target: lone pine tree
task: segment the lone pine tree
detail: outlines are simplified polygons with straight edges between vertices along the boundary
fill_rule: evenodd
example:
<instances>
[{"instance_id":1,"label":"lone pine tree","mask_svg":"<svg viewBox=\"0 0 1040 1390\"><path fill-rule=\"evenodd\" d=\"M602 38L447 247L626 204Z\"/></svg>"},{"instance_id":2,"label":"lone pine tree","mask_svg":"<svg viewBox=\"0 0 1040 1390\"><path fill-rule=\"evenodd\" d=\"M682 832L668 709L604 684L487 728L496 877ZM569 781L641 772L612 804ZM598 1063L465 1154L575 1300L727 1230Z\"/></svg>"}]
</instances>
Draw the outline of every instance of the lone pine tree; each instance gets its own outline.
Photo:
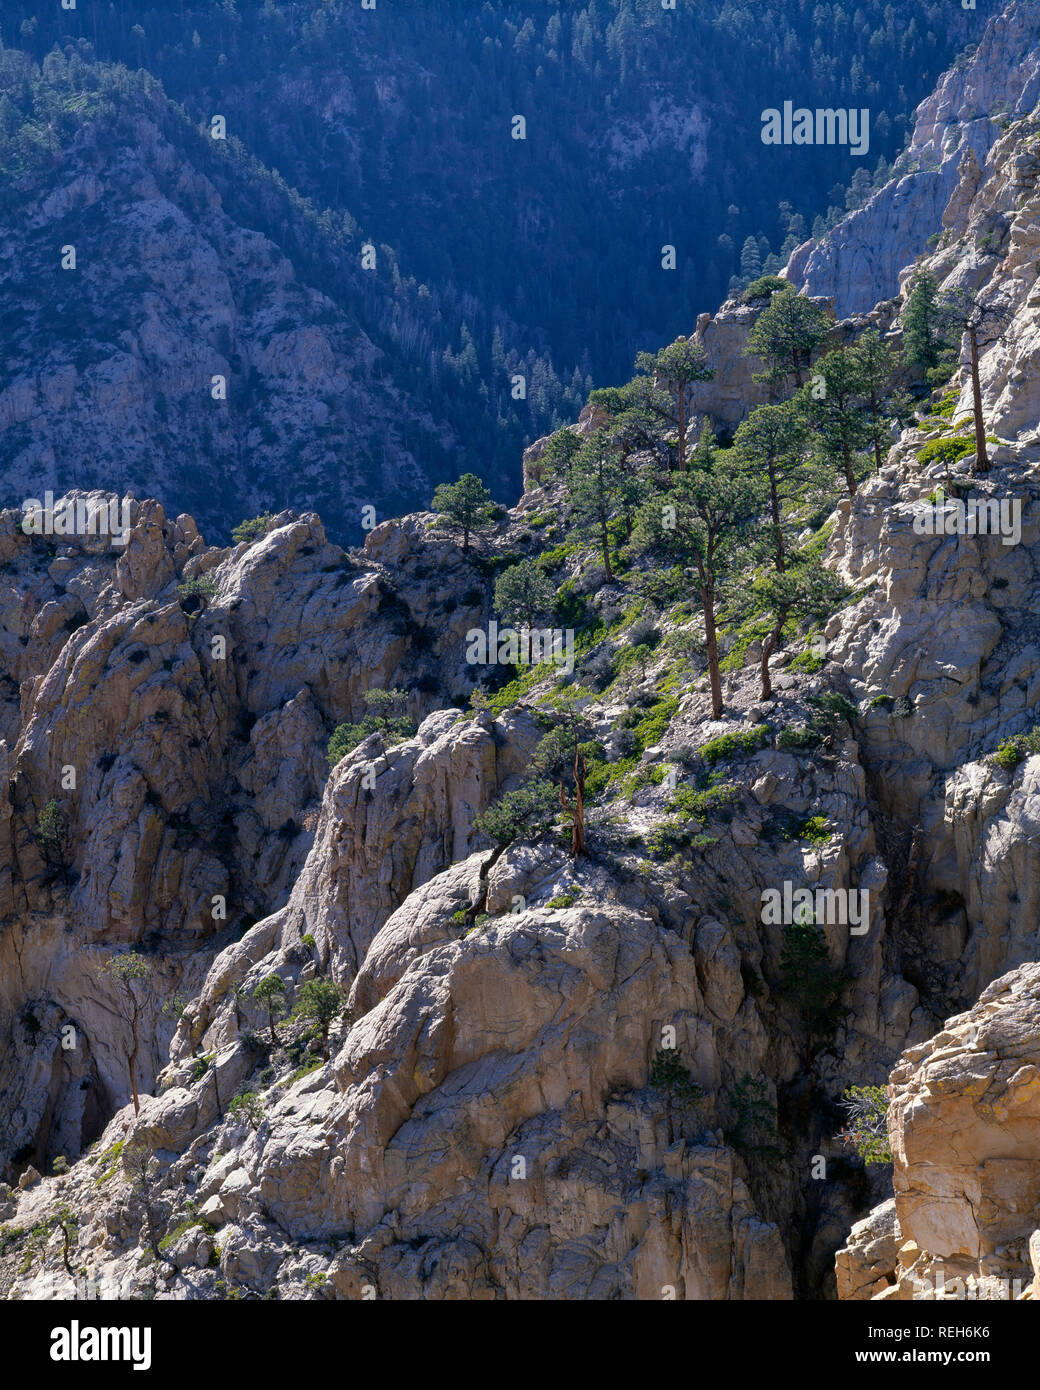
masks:
<instances>
[{"instance_id":1,"label":"lone pine tree","mask_svg":"<svg viewBox=\"0 0 1040 1390\"><path fill-rule=\"evenodd\" d=\"M114 983L116 1003L127 1031L123 1044L132 1092L135 1114L139 1113L140 1107L136 1073L140 1044L140 1024L147 1000L152 974L151 964L140 952L131 951L114 956L101 967L101 973Z\"/></svg>"},{"instance_id":2,"label":"lone pine tree","mask_svg":"<svg viewBox=\"0 0 1040 1390\"><path fill-rule=\"evenodd\" d=\"M456 483L439 485L434 492L431 505L433 510L439 513L448 526L463 533L463 550L469 550L470 535L475 531L487 529L493 524L492 517L493 506L490 493L479 478L470 472L462 475Z\"/></svg>"},{"instance_id":3,"label":"lone pine tree","mask_svg":"<svg viewBox=\"0 0 1040 1390\"><path fill-rule=\"evenodd\" d=\"M758 515L765 493L758 480L743 467L720 466L712 450L708 450L708 465L674 474L642 507L637 530L643 551L692 573L701 602L713 719L721 717L723 706L716 623L721 581L735 568L750 526Z\"/></svg>"}]
</instances>

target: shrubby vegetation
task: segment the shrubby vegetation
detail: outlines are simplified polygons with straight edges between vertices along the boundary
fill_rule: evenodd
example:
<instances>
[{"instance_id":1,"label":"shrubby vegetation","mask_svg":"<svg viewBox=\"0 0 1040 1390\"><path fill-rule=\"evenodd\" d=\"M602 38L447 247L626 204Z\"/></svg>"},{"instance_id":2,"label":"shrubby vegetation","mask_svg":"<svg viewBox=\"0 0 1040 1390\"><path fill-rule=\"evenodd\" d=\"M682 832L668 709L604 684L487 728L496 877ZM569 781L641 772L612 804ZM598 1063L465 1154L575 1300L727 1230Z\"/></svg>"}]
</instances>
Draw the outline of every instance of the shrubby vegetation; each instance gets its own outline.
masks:
<instances>
[{"instance_id":1,"label":"shrubby vegetation","mask_svg":"<svg viewBox=\"0 0 1040 1390\"><path fill-rule=\"evenodd\" d=\"M330 739L327 756L330 767L334 768L350 752L371 735L378 733L384 751L393 744L411 736L416 728L414 721L405 714L406 692L398 689L389 690L371 689L364 695L365 713L360 721L343 723L337 726Z\"/></svg>"},{"instance_id":2,"label":"shrubby vegetation","mask_svg":"<svg viewBox=\"0 0 1040 1390\"><path fill-rule=\"evenodd\" d=\"M893 1162L887 1128L888 1095L885 1086L853 1086L846 1089L843 1096L843 1105L848 1117L847 1124L841 1135L843 1142L855 1151L867 1166Z\"/></svg>"}]
</instances>

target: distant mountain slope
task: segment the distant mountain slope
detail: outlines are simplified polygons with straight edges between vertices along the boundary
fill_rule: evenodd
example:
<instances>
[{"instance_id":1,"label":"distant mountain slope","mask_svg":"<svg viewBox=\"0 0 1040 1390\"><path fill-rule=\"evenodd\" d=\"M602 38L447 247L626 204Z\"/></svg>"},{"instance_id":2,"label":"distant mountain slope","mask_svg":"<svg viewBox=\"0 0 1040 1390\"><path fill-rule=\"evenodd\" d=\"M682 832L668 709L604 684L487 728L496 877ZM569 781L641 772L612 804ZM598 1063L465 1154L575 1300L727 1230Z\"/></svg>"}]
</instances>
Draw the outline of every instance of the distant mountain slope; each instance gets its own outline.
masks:
<instances>
[{"instance_id":1,"label":"distant mountain slope","mask_svg":"<svg viewBox=\"0 0 1040 1390\"><path fill-rule=\"evenodd\" d=\"M428 410L429 389L416 393L412 369L390 344L378 345L365 329L386 314L409 312L387 273L367 285L356 230L323 227L298 198L249 159L200 134L149 79L52 57L45 79L23 72L36 97L23 113L41 124L48 102L75 109L75 119L59 121L52 149L33 147L26 135L6 153L22 174L5 192L0 276L4 287L3 377L0 381L0 489L9 503L71 485L126 488L199 513L207 528L222 528L271 506L320 507L338 532L360 539L360 507L372 502L380 514L427 502L434 477L450 472L454 432ZM23 55L3 54L9 94ZM297 266L259 228L277 227ZM324 256L335 299L319 291Z\"/></svg>"},{"instance_id":2,"label":"distant mountain slope","mask_svg":"<svg viewBox=\"0 0 1040 1390\"><path fill-rule=\"evenodd\" d=\"M882 0L847 7L802 0L736 0L664 10L658 0L595 0L577 5L508 0L482 4L391 0L365 11L358 0L303 0L299 3L117 3L66 10L7 0L2 37L51 64L53 46L152 73L202 130L218 112L227 119L231 159L205 160L197 146L184 155L213 181L233 219L273 239L303 281L325 291L386 355L381 368L436 426L400 428L425 475L440 478L473 468L503 496L518 490L521 448L576 415L590 386L626 377L636 351L690 330L698 313L723 299L733 280L773 268L807 235L868 198L879 159L897 154L917 102L965 43L977 40L999 0L981 0L975 12L941 0L919 0L904 14ZM761 144L761 111L788 98L811 106L868 107L872 116L870 153L858 159L846 147L770 148ZM250 155L279 173L281 188L231 177ZM362 230L380 250L376 276L355 274ZM398 468L392 439L387 467L406 489L411 465ZM661 249L676 246L676 270L662 269ZM510 138L517 114L527 121L526 140ZM311 499L336 526L322 491ZM514 398L514 376L524 375L526 395ZM312 201L311 219L292 190ZM290 452L283 472L300 472ZM367 472L384 467L378 449Z\"/></svg>"},{"instance_id":3,"label":"distant mountain slope","mask_svg":"<svg viewBox=\"0 0 1040 1390\"><path fill-rule=\"evenodd\" d=\"M899 272L925 251L929 237L936 241L943 230L945 211L960 181L963 161L978 170L1012 121L1031 114L1040 96L1040 6L1033 0L1016 0L988 26L975 54L944 75L936 91L919 106L913 136L893 171L898 175L816 243L806 243L792 258L786 274L807 294L833 297L838 316L869 311L877 301L895 296L899 288Z\"/></svg>"}]
</instances>

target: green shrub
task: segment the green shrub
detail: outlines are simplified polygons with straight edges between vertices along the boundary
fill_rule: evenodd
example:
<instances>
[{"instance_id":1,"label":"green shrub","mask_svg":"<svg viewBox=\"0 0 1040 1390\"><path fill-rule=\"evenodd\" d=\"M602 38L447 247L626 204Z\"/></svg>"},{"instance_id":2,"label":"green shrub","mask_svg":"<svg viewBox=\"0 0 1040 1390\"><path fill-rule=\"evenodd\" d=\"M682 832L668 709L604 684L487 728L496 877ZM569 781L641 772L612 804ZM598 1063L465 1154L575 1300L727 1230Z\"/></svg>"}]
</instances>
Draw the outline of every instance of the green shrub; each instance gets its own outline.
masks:
<instances>
[{"instance_id":1,"label":"green shrub","mask_svg":"<svg viewBox=\"0 0 1040 1390\"><path fill-rule=\"evenodd\" d=\"M844 722L851 722L858 717L859 712L856 706L843 695L835 691L826 691L818 695L808 697L806 703L814 710L813 723L820 731L833 732Z\"/></svg>"},{"instance_id":2,"label":"green shrub","mask_svg":"<svg viewBox=\"0 0 1040 1390\"><path fill-rule=\"evenodd\" d=\"M830 1032L836 1027L841 1015L840 998L847 982L845 974L831 965L829 952L822 927L810 919L786 924L782 927L781 976L781 991L784 998L794 1005L802 1016L806 1030L806 1065L811 1064L814 1039Z\"/></svg>"},{"instance_id":3,"label":"green shrub","mask_svg":"<svg viewBox=\"0 0 1040 1390\"><path fill-rule=\"evenodd\" d=\"M99 1177L95 1181L96 1186L111 1179L119 1170L121 1156L124 1144L124 1140L118 1140L96 1160L102 1165L108 1165Z\"/></svg>"},{"instance_id":4,"label":"green shrub","mask_svg":"<svg viewBox=\"0 0 1040 1390\"><path fill-rule=\"evenodd\" d=\"M563 893L556 895L548 901L547 906L550 909L561 909L568 908L578 901L581 895L579 888L573 888Z\"/></svg>"},{"instance_id":5,"label":"green shrub","mask_svg":"<svg viewBox=\"0 0 1040 1390\"><path fill-rule=\"evenodd\" d=\"M817 674L827 663L827 657L818 656L810 650L806 650L794 657L789 664L788 670L795 670L804 672L808 674Z\"/></svg>"},{"instance_id":6,"label":"green shrub","mask_svg":"<svg viewBox=\"0 0 1040 1390\"><path fill-rule=\"evenodd\" d=\"M675 1047L658 1049L649 1070L649 1085L655 1089L668 1093L677 1100L684 1103L694 1102L703 1098L704 1094L703 1088L694 1082L690 1070L683 1064L679 1050Z\"/></svg>"},{"instance_id":7,"label":"green shrub","mask_svg":"<svg viewBox=\"0 0 1040 1390\"><path fill-rule=\"evenodd\" d=\"M264 1118L264 1103L256 1093L252 1091L237 1093L228 1104L228 1113L235 1120L247 1122L253 1130L258 1129Z\"/></svg>"},{"instance_id":8,"label":"green shrub","mask_svg":"<svg viewBox=\"0 0 1040 1390\"><path fill-rule=\"evenodd\" d=\"M196 1214L192 1213L168 1232L159 1242L159 1250L166 1253L184 1233L199 1226L205 1234L214 1234L214 1228L199 1218Z\"/></svg>"},{"instance_id":9,"label":"green shrub","mask_svg":"<svg viewBox=\"0 0 1040 1390\"><path fill-rule=\"evenodd\" d=\"M827 828L828 824L826 816L818 815L803 820L798 826L796 834L798 839L805 840L818 844L828 843L833 836Z\"/></svg>"},{"instance_id":10,"label":"green shrub","mask_svg":"<svg viewBox=\"0 0 1040 1390\"><path fill-rule=\"evenodd\" d=\"M822 735L815 729L806 725L785 727L777 735L777 749L800 751L818 747L822 742Z\"/></svg>"},{"instance_id":11,"label":"green shrub","mask_svg":"<svg viewBox=\"0 0 1040 1390\"><path fill-rule=\"evenodd\" d=\"M750 283L740 297L741 303L748 304L755 300L770 297L774 294L788 288L790 282L780 277L772 275L764 275Z\"/></svg>"},{"instance_id":12,"label":"green shrub","mask_svg":"<svg viewBox=\"0 0 1040 1390\"><path fill-rule=\"evenodd\" d=\"M887 1128L888 1095L885 1086L854 1086L846 1089L843 1095L843 1104L848 1116L848 1122L840 1137L847 1146L854 1149L866 1165L885 1164L893 1161Z\"/></svg>"},{"instance_id":13,"label":"green shrub","mask_svg":"<svg viewBox=\"0 0 1040 1390\"><path fill-rule=\"evenodd\" d=\"M269 512L265 512L260 515L250 519L244 520L234 527L232 531L232 538L235 543L251 543L265 535L268 531L275 515Z\"/></svg>"},{"instance_id":14,"label":"green shrub","mask_svg":"<svg viewBox=\"0 0 1040 1390\"><path fill-rule=\"evenodd\" d=\"M706 821L714 816L727 821L731 820L734 810L740 799L740 788L730 784L721 784L699 791L691 787L681 787L671 794L666 804L667 810L676 812L680 819Z\"/></svg>"},{"instance_id":15,"label":"green shrub","mask_svg":"<svg viewBox=\"0 0 1040 1390\"><path fill-rule=\"evenodd\" d=\"M936 461L949 465L975 452L975 441L973 436L951 436L929 441L918 451L917 462L923 466Z\"/></svg>"},{"instance_id":16,"label":"green shrub","mask_svg":"<svg viewBox=\"0 0 1040 1390\"><path fill-rule=\"evenodd\" d=\"M993 764L1005 771L1012 771L1029 756L1040 752L1040 724L1028 732L1013 736L1001 743L991 758Z\"/></svg>"},{"instance_id":17,"label":"green shrub","mask_svg":"<svg viewBox=\"0 0 1040 1390\"><path fill-rule=\"evenodd\" d=\"M743 1154L775 1159L780 1155L776 1110L769 1098L767 1082L746 1072L736 1084L729 1099L734 1113L734 1123L724 1134L729 1144Z\"/></svg>"},{"instance_id":18,"label":"green shrub","mask_svg":"<svg viewBox=\"0 0 1040 1390\"><path fill-rule=\"evenodd\" d=\"M195 577L182 583L177 586L178 592L182 600L192 597L200 597L206 600L216 596L218 591L216 583L209 575Z\"/></svg>"},{"instance_id":19,"label":"green shrub","mask_svg":"<svg viewBox=\"0 0 1040 1390\"><path fill-rule=\"evenodd\" d=\"M739 731L723 735L701 746L698 751L700 756L705 762L710 764L743 756L749 756L757 751L768 741L769 733L765 726L760 725L749 731Z\"/></svg>"},{"instance_id":20,"label":"green shrub","mask_svg":"<svg viewBox=\"0 0 1040 1390\"><path fill-rule=\"evenodd\" d=\"M344 757L372 734L379 732L384 749L393 743L411 737L416 728L415 722L404 713L405 692L399 689L389 690L371 689L364 694L366 712L360 721L342 723L335 728L328 745L327 759L331 768L335 768Z\"/></svg>"}]
</instances>

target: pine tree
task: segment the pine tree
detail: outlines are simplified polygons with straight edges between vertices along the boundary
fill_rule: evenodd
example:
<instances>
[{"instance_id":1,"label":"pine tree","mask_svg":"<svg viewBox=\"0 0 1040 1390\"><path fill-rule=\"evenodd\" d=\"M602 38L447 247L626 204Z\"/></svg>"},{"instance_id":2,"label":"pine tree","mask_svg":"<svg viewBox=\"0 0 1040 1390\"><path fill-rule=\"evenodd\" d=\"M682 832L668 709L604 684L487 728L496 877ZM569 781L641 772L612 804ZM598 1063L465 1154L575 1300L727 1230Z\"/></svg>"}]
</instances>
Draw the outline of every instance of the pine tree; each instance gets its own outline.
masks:
<instances>
[{"instance_id":1,"label":"pine tree","mask_svg":"<svg viewBox=\"0 0 1040 1390\"><path fill-rule=\"evenodd\" d=\"M780 965L782 993L802 1014L806 1030L806 1068L812 1064L814 1037L836 1026L839 1014L839 1000L847 982L846 974L832 966L823 930L809 918L782 926L783 940Z\"/></svg>"},{"instance_id":2,"label":"pine tree","mask_svg":"<svg viewBox=\"0 0 1040 1390\"><path fill-rule=\"evenodd\" d=\"M773 625L763 643L760 667L761 684L760 697L762 701L770 700L773 694L769 666L770 658L781 642L784 630L790 620L797 618L821 621L834 611L842 599L844 591L837 579L823 568L819 560L808 560L793 566L780 573L769 574L754 585L752 595L755 611L767 614Z\"/></svg>"},{"instance_id":3,"label":"pine tree","mask_svg":"<svg viewBox=\"0 0 1040 1390\"><path fill-rule=\"evenodd\" d=\"M822 457L830 465L843 473L850 496L855 496L857 489L854 466L855 453L867 443L868 433L865 403L863 369L852 350L840 348L829 353L818 362L813 383L801 392L799 401L807 419L814 430Z\"/></svg>"},{"instance_id":4,"label":"pine tree","mask_svg":"<svg viewBox=\"0 0 1040 1390\"><path fill-rule=\"evenodd\" d=\"M606 428L595 432L573 458L568 477L568 497L572 521L579 533L591 531L595 534L600 547L606 584L615 582L611 562L609 524L623 506L632 506L639 493L638 477L624 466L619 449Z\"/></svg>"},{"instance_id":5,"label":"pine tree","mask_svg":"<svg viewBox=\"0 0 1040 1390\"><path fill-rule=\"evenodd\" d=\"M792 287L772 296L768 306L759 316L749 334L744 353L761 359L767 370L757 377L779 387L793 374L797 388L803 386L804 374L811 364L813 356L830 332L831 324L825 311Z\"/></svg>"},{"instance_id":6,"label":"pine tree","mask_svg":"<svg viewBox=\"0 0 1040 1390\"><path fill-rule=\"evenodd\" d=\"M275 1028L275 1019L285 1013L286 1005L285 998L286 986L279 976L271 974L264 977L252 992L252 998L267 1011L271 1043L277 1047L278 1040Z\"/></svg>"},{"instance_id":7,"label":"pine tree","mask_svg":"<svg viewBox=\"0 0 1040 1390\"><path fill-rule=\"evenodd\" d=\"M465 473L455 484L441 484L435 490L431 505L433 510L439 512L450 526L463 532L463 549L468 551L471 532L492 526L492 501L490 493L479 478L471 473Z\"/></svg>"},{"instance_id":8,"label":"pine tree","mask_svg":"<svg viewBox=\"0 0 1040 1390\"><path fill-rule=\"evenodd\" d=\"M937 366L941 347L945 345L941 333L941 317L937 281L931 273L923 272L914 280L902 314L903 340L903 357L908 364L920 366L926 370Z\"/></svg>"},{"instance_id":9,"label":"pine tree","mask_svg":"<svg viewBox=\"0 0 1040 1390\"><path fill-rule=\"evenodd\" d=\"M545 574L532 560L521 560L503 571L495 584L494 599L496 609L515 625L528 630L528 661L531 656L531 631L537 626L537 618L549 608L555 596L554 586Z\"/></svg>"},{"instance_id":10,"label":"pine tree","mask_svg":"<svg viewBox=\"0 0 1040 1390\"><path fill-rule=\"evenodd\" d=\"M765 405L754 410L735 432L734 444L740 456L752 467L765 475L768 488L775 570L782 573L785 568L785 547L782 520L782 503L785 497L786 485L802 462L807 432L804 417L790 401L775 405Z\"/></svg>"},{"instance_id":11,"label":"pine tree","mask_svg":"<svg viewBox=\"0 0 1040 1390\"><path fill-rule=\"evenodd\" d=\"M733 566L747 532L764 498L764 490L747 470L719 467L709 446L698 450L710 462L682 473L673 474L641 511L638 530L643 549L691 572L701 598L713 718L721 717L723 706L716 628L716 611L721 580Z\"/></svg>"},{"instance_id":12,"label":"pine tree","mask_svg":"<svg viewBox=\"0 0 1040 1390\"><path fill-rule=\"evenodd\" d=\"M708 367L705 350L700 343L680 336L675 342L653 354L640 352L636 360L636 370L654 378L669 394L674 405L674 415L670 417L676 425L678 433L678 466L681 471L685 466L688 403L687 394L692 382L712 379L714 372Z\"/></svg>"},{"instance_id":13,"label":"pine tree","mask_svg":"<svg viewBox=\"0 0 1040 1390\"><path fill-rule=\"evenodd\" d=\"M887 408L892 379L892 360L889 348L880 338L876 330L870 329L862 334L851 353L859 367L866 403L865 423L868 441L873 448L876 468L880 471L882 464L882 446L890 437L890 426L892 417Z\"/></svg>"},{"instance_id":14,"label":"pine tree","mask_svg":"<svg viewBox=\"0 0 1040 1390\"><path fill-rule=\"evenodd\" d=\"M758 278L762 273L762 257L757 239L753 236L748 236L743 243L740 261L740 269L741 277L748 283Z\"/></svg>"}]
</instances>

